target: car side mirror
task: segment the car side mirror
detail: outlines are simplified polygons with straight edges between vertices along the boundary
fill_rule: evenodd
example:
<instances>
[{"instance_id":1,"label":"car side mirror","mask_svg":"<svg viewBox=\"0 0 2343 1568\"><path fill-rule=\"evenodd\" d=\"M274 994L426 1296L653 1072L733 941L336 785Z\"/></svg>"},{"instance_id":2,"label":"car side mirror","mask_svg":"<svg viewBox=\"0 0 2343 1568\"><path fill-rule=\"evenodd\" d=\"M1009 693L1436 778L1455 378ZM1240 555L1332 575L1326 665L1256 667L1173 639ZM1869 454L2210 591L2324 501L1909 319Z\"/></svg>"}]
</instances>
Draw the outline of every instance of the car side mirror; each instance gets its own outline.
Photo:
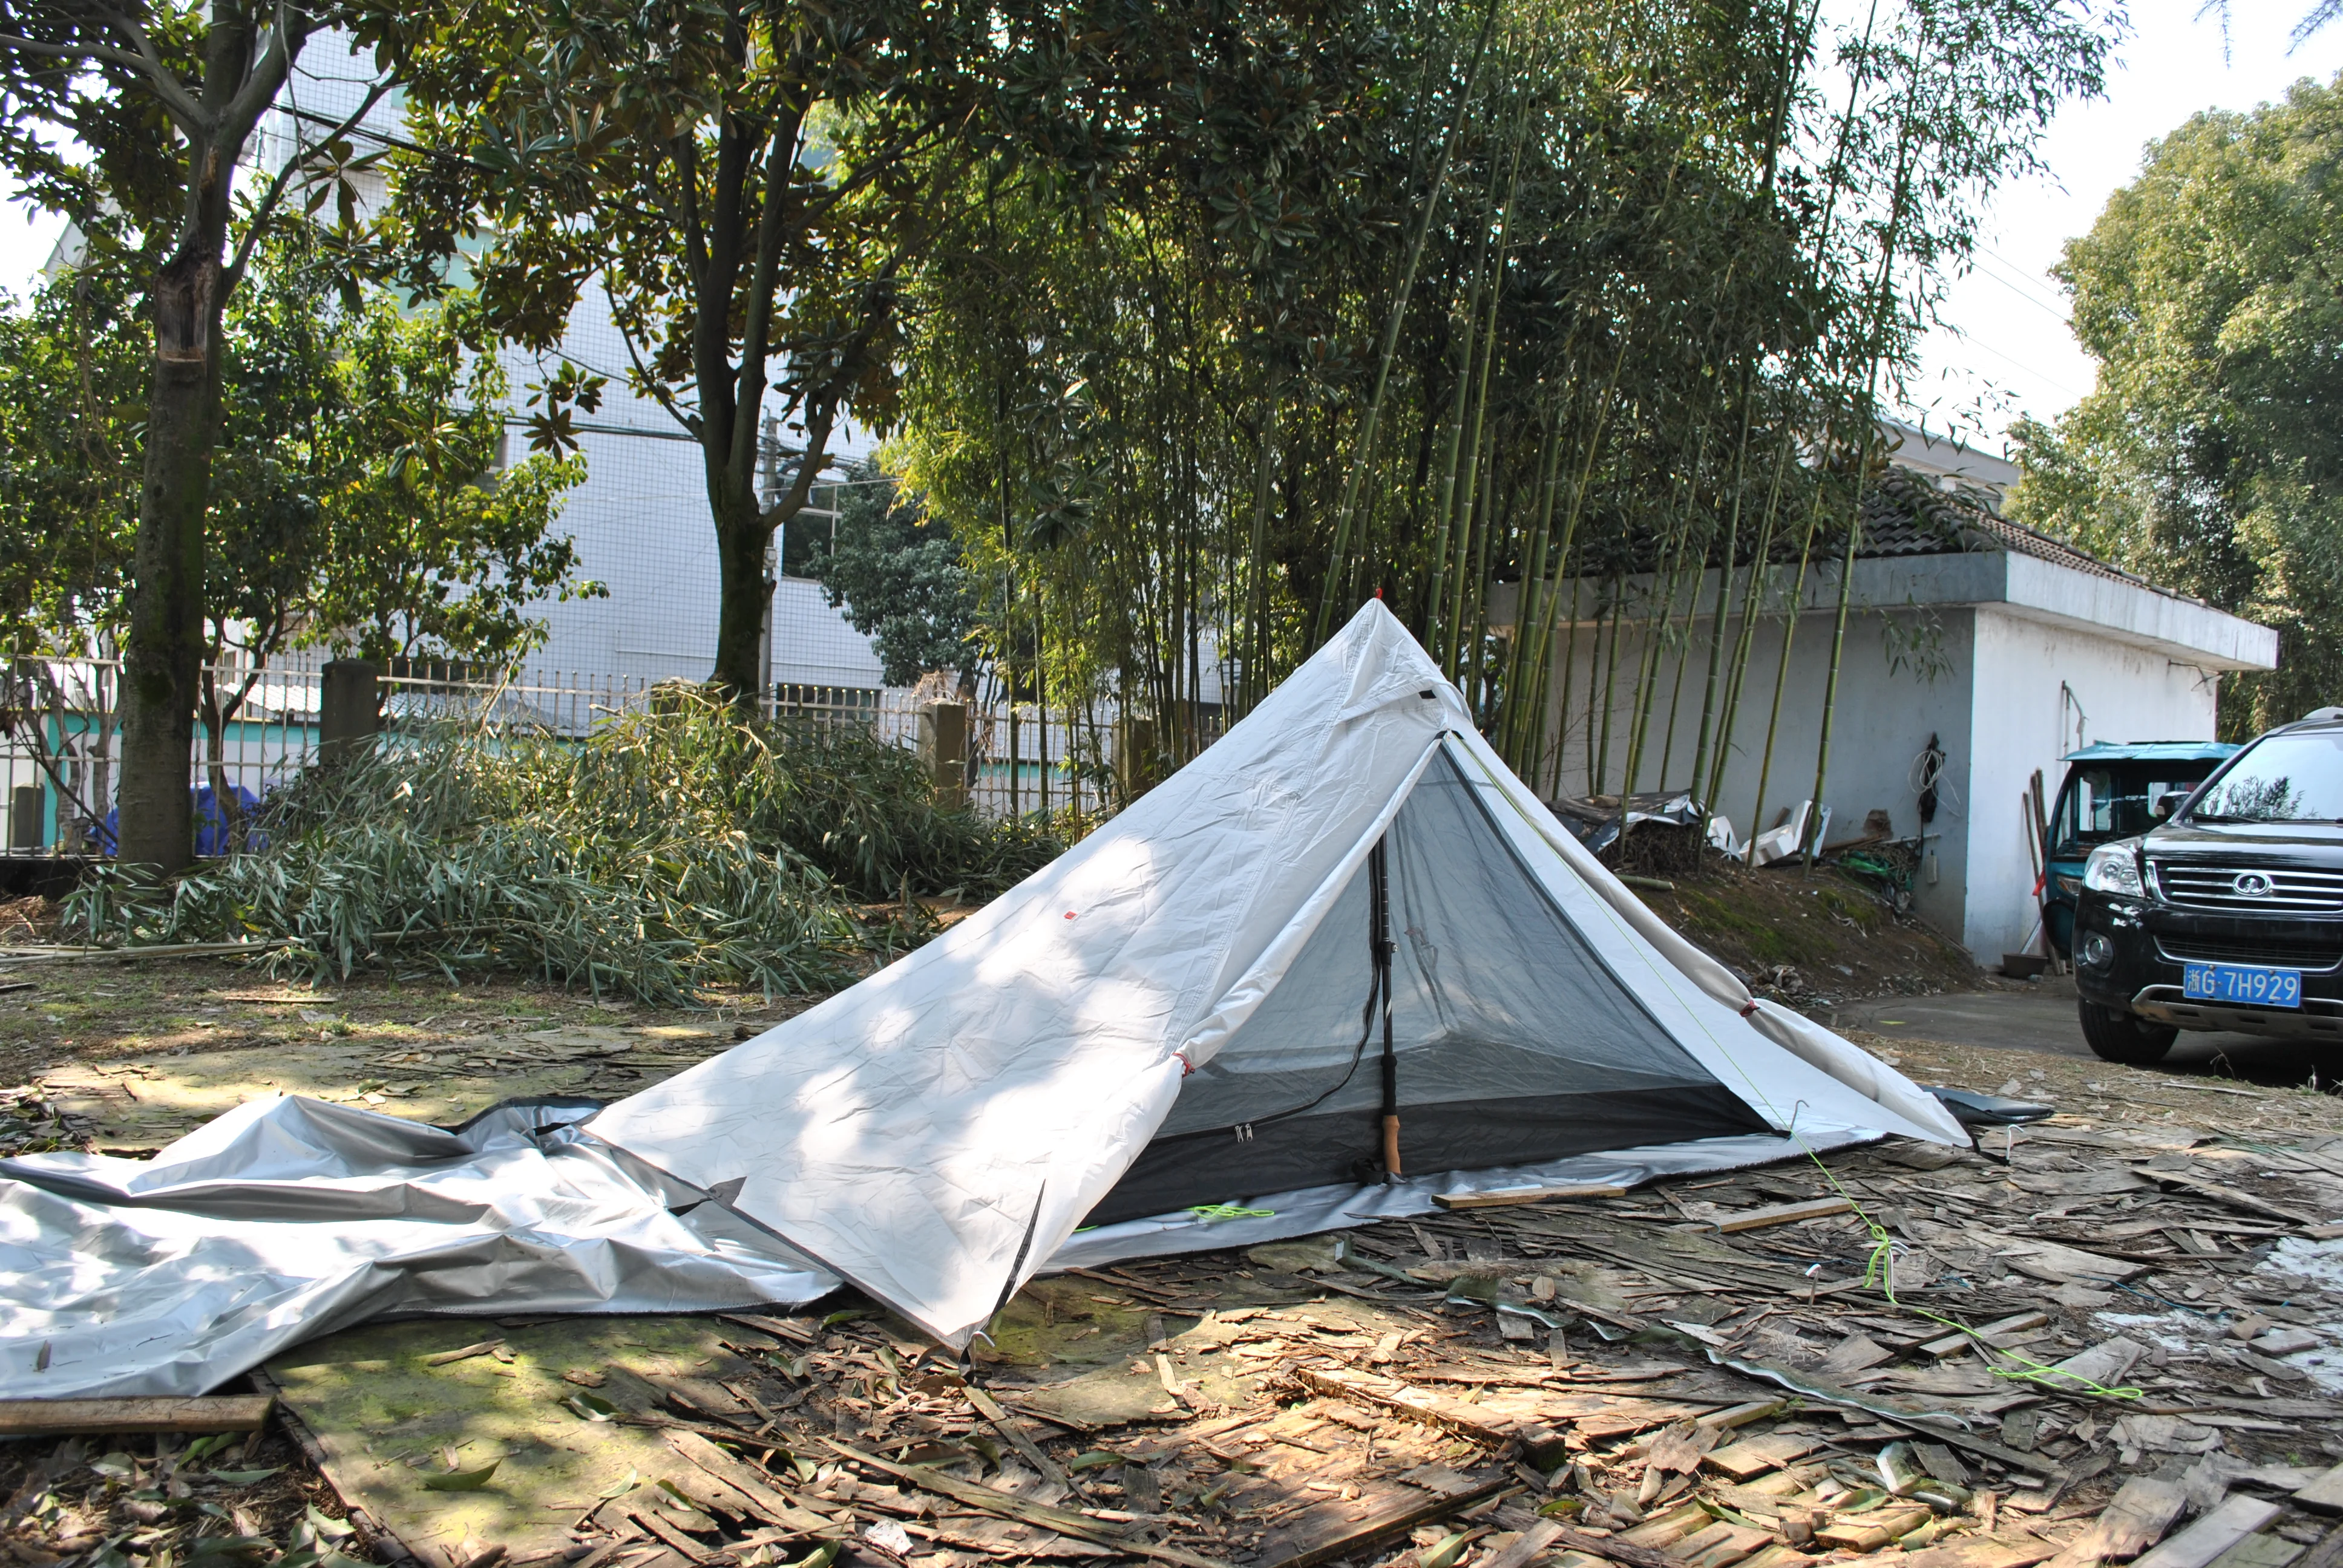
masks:
<instances>
[{"instance_id":1,"label":"car side mirror","mask_svg":"<svg viewBox=\"0 0 2343 1568\"><path fill-rule=\"evenodd\" d=\"M2169 819L2188 799L2189 791L2167 791L2158 797L2155 804L2154 814L2158 820Z\"/></svg>"}]
</instances>

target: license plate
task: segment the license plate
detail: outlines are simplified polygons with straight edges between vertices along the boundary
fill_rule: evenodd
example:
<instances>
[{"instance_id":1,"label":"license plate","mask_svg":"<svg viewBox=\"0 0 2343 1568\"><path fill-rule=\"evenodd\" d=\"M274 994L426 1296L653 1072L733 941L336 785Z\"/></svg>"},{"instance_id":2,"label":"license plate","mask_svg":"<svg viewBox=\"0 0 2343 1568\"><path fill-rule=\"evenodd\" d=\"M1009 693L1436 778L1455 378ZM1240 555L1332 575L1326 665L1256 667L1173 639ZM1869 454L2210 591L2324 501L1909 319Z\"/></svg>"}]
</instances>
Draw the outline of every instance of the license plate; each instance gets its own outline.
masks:
<instances>
[{"instance_id":1,"label":"license plate","mask_svg":"<svg viewBox=\"0 0 2343 1568\"><path fill-rule=\"evenodd\" d=\"M2190 962L2184 965L2184 993L2192 1000L2298 1010L2301 1003L2301 971L2288 969L2198 962Z\"/></svg>"}]
</instances>

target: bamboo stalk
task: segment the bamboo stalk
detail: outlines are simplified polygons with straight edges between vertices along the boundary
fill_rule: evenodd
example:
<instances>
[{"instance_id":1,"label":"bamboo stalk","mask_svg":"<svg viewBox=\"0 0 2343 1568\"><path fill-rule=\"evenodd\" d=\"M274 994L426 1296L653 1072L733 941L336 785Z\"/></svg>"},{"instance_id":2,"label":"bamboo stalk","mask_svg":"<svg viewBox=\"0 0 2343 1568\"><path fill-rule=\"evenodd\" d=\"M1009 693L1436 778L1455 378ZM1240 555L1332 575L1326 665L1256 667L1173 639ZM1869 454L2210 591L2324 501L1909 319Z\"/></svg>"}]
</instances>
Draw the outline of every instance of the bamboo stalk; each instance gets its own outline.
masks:
<instances>
[{"instance_id":1,"label":"bamboo stalk","mask_svg":"<svg viewBox=\"0 0 2343 1568\"><path fill-rule=\"evenodd\" d=\"M1497 0L1489 0L1481 30L1434 176L1386 324L1375 383L1337 518L1325 593L1319 606L1311 642L1313 647L1325 641L1332 608L1332 587L1347 548L1349 529L1368 455L1373 451L1398 339L1426 243L1441 203L1457 141L1470 106L1486 45L1497 15Z\"/></svg>"}]
</instances>

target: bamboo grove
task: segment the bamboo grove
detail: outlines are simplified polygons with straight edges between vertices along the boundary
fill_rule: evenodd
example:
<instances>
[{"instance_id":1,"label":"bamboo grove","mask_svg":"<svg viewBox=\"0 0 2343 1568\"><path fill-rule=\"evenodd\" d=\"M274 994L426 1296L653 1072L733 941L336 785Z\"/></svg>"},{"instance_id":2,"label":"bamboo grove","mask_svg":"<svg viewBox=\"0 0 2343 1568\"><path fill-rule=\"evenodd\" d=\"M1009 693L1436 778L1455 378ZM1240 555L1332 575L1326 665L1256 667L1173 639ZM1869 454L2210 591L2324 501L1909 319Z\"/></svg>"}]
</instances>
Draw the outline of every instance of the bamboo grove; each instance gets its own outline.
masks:
<instances>
[{"instance_id":1,"label":"bamboo grove","mask_svg":"<svg viewBox=\"0 0 2343 1568\"><path fill-rule=\"evenodd\" d=\"M903 377L885 456L954 532L981 598L985 652L1024 699L1152 714L1169 762L1191 756L1370 597L1381 595L1455 678L1507 761L1548 793L1683 788L1711 800L1730 754L1762 756L1762 772L1821 799L1863 502L1885 461L1876 415L1901 397L1940 286L1964 261L1978 196L2031 164L2033 141L2061 98L2097 88L2111 27L2066 0L1326 0L1326 4L1210 10L1216 65L1081 182L1010 153L962 159L940 190L930 242L905 282ZM1791 639L1757 634L1793 606L1835 609L1822 739L1813 755L1775 754Z\"/></svg>"}]
</instances>

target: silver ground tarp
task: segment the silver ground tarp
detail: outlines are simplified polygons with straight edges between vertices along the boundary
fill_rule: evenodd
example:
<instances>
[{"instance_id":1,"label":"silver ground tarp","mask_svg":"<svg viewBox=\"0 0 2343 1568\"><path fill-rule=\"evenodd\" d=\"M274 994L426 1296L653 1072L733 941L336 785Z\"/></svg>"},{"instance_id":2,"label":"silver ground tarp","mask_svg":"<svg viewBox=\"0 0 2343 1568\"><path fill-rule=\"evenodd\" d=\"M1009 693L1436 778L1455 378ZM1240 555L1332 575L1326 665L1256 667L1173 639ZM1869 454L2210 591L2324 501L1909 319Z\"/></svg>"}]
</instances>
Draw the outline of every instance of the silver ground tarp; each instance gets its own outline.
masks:
<instances>
[{"instance_id":1,"label":"silver ground tarp","mask_svg":"<svg viewBox=\"0 0 2343 1568\"><path fill-rule=\"evenodd\" d=\"M193 1394L214 1389L297 1342L367 1321L397 1316L698 1312L808 1303L840 1282L698 1190L680 1186L575 1127L595 1108L586 1102L500 1106L455 1131L306 1098L250 1101L146 1161L81 1154L35 1155L0 1162L0 1399ZM1133 1221L1076 1233L1043 1271L1137 1257L1240 1246L1433 1211L1436 1195L1582 1182L1636 1184L1654 1178L1746 1166L1875 1140L1877 1133L1815 1124L1796 1141L1768 1136L1733 1137L1373 1186L1333 1186L1248 1199L1237 1206Z\"/></svg>"},{"instance_id":2,"label":"silver ground tarp","mask_svg":"<svg viewBox=\"0 0 2343 1568\"><path fill-rule=\"evenodd\" d=\"M665 1190L655 1173L571 1128L593 1105L499 1106L455 1131L305 1098L249 1101L146 1161L78 1154L32 1155L0 1164L0 1399L203 1393L301 1341L377 1317L429 1313L497 1315L523 1312L604 1313L708 1311L812 1300L839 1282L702 1194Z\"/></svg>"}]
</instances>

